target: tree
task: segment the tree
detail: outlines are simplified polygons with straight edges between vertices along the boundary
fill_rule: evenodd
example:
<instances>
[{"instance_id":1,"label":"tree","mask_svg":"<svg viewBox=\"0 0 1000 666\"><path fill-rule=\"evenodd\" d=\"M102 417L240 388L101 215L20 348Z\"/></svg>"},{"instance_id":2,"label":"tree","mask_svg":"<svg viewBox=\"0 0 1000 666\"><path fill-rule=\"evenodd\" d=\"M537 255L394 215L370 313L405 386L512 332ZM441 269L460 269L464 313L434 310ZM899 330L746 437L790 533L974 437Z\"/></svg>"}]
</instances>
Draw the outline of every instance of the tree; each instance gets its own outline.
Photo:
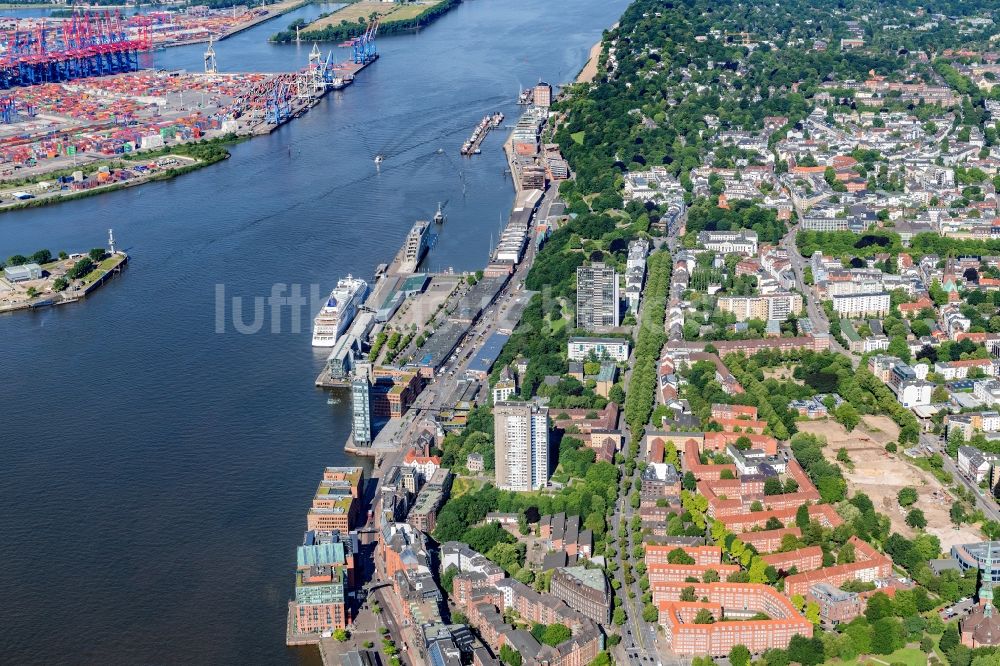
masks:
<instances>
[{"instance_id":1,"label":"tree","mask_svg":"<svg viewBox=\"0 0 1000 666\"><path fill-rule=\"evenodd\" d=\"M776 477L771 477L766 478L763 489L766 496L783 494L783 487L781 481Z\"/></svg>"},{"instance_id":2,"label":"tree","mask_svg":"<svg viewBox=\"0 0 1000 666\"><path fill-rule=\"evenodd\" d=\"M687 470L684 475L682 481L682 488L691 492L695 491L697 487L697 482L695 477L693 473Z\"/></svg>"},{"instance_id":3,"label":"tree","mask_svg":"<svg viewBox=\"0 0 1000 666\"><path fill-rule=\"evenodd\" d=\"M904 645L905 638L903 632L900 622L894 617L884 617L873 624L872 645L871 651L876 654L890 654Z\"/></svg>"},{"instance_id":4,"label":"tree","mask_svg":"<svg viewBox=\"0 0 1000 666\"><path fill-rule=\"evenodd\" d=\"M681 548L675 548L668 553L668 562L672 564L692 565L696 563L693 557L692 557Z\"/></svg>"},{"instance_id":5,"label":"tree","mask_svg":"<svg viewBox=\"0 0 1000 666\"><path fill-rule=\"evenodd\" d=\"M843 425L848 432L853 431L860 421L860 416L856 408L849 402L846 401L837 407L834 413L835 420Z\"/></svg>"},{"instance_id":6,"label":"tree","mask_svg":"<svg viewBox=\"0 0 1000 666\"><path fill-rule=\"evenodd\" d=\"M43 249L34 253L30 258L33 263L42 264L49 263L52 259L52 254L48 249Z\"/></svg>"},{"instance_id":7,"label":"tree","mask_svg":"<svg viewBox=\"0 0 1000 666\"><path fill-rule=\"evenodd\" d=\"M703 577L703 582L708 583L719 582L720 578L719 573L713 569L709 569L704 572Z\"/></svg>"},{"instance_id":8,"label":"tree","mask_svg":"<svg viewBox=\"0 0 1000 666\"><path fill-rule=\"evenodd\" d=\"M809 602L806 607L805 614L806 619L814 625L819 625L821 620L820 613L820 608L818 604L814 602Z\"/></svg>"},{"instance_id":9,"label":"tree","mask_svg":"<svg viewBox=\"0 0 1000 666\"><path fill-rule=\"evenodd\" d=\"M695 624L711 624L715 622L715 619L711 612L706 608L702 608L698 610L695 616L694 621Z\"/></svg>"},{"instance_id":10,"label":"tree","mask_svg":"<svg viewBox=\"0 0 1000 666\"><path fill-rule=\"evenodd\" d=\"M68 288L69 284L65 277L60 276L54 280L53 284L53 288L57 291L63 291Z\"/></svg>"},{"instance_id":11,"label":"tree","mask_svg":"<svg viewBox=\"0 0 1000 666\"><path fill-rule=\"evenodd\" d=\"M500 649L498 656L502 662L508 666L521 666L522 662L522 658L520 654L511 647L510 644L505 643Z\"/></svg>"},{"instance_id":12,"label":"tree","mask_svg":"<svg viewBox=\"0 0 1000 666\"><path fill-rule=\"evenodd\" d=\"M349 633L344 629L340 628L335 630L332 635L334 639L339 642L343 642L347 641L349 637Z\"/></svg>"},{"instance_id":13,"label":"tree","mask_svg":"<svg viewBox=\"0 0 1000 666\"><path fill-rule=\"evenodd\" d=\"M696 600L695 588L693 586L689 586L683 588L680 595L680 601L688 602L692 602Z\"/></svg>"},{"instance_id":14,"label":"tree","mask_svg":"<svg viewBox=\"0 0 1000 666\"><path fill-rule=\"evenodd\" d=\"M952 504L949 514L952 522L956 525L959 525L966 520L966 514L962 505L956 502Z\"/></svg>"},{"instance_id":15,"label":"tree","mask_svg":"<svg viewBox=\"0 0 1000 666\"><path fill-rule=\"evenodd\" d=\"M621 607L614 609L612 620L616 626L621 626L625 624L626 620L626 615L624 609Z\"/></svg>"},{"instance_id":16,"label":"tree","mask_svg":"<svg viewBox=\"0 0 1000 666\"><path fill-rule=\"evenodd\" d=\"M814 666L824 661L824 648L821 640L817 635L810 639L797 634L790 640L788 648L788 659L793 662L797 662L803 666Z\"/></svg>"},{"instance_id":17,"label":"tree","mask_svg":"<svg viewBox=\"0 0 1000 666\"><path fill-rule=\"evenodd\" d=\"M915 508L908 513L905 520L906 524L917 529L923 529L927 526L927 522L923 512L919 509Z\"/></svg>"},{"instance_id":18,"label":"tree","mask_svg":"<svg viewBox=\"0 0 1000 666\"><path fill-rule=\"evenodd\" d=\"M749 666L751 658L751 654L748 648L740 643L732 647L728 655L731 666Z\"/></svg>"},{"instance_id":19,"label":"tree","mask_svg":"<svg viewBox=\"0 0 1000 666\"><path fill-rule=\"evenodd\" d=\"M88 256L95 264L100 262L107 257L107 251L103 248L94 248L89 251Z\"/></svg>"},{"instance_id":20,"label":"tree","mask_svg":"<svg viewBox=\"0 0 1000 666\"><path fill-rule=\"evenodd\" d=\"M795 522L798 527L803 530L809 526L810 519L807 504L802 504L797 508Z\"/></svg>"},{"instance_id":21,"label":"tree","mask_svg":"<svg viewBox=\"0 0 1000 666\"><path fill-rule=\"evenodd\" d=\"M84 257L75 263L67 272L67 277L71 279L78 279L85 276L95 268L94 262L88 257Z\"/></svg>"},{"instance_id":22,"label":"tree","mask_svg":"<svg viewBox=\"0 0 1000 666\"><path fill-rule=\"evenodd\" d=\"M569 639L572 634L571 630L566 626L560 623L556 623L547 626L542 633L540 641L541 643L555 647Z\"/></svg>"},{"instance_id":23,"label":"tree","mask_svg":"<svg viewBox=\"0 0 1000 666\"><path fill-rule=\"evenodd\" d=\"M898 504L902 507L906 507L910 506L916 502L918 498L917 491L911 487L904 487L898 491L897 496Z\"/></svg>"},{"instance_id":24,"label":"tree","mask_svg":"<svg viewBox=\"0 0 1000 666\"><path fill-rule=\"evenodd\" d=\"M948 652L959 643L960 639L958 630L955 624L950 624L945 627L939 642L939 647L941 651L946 653Z\"/></svg>"},{"instance_id":25,"label":"tree","mask_svg":"<svg viewBox=\"0 0 1000 666\"><path fill-rule=\"evenodd\" d=\"M865 616L869 623L874 626L876 622L884 618L892 617L894 613L892 600L883 592L877 592L869 598L865 612Z\"/></svg>"},{"instance_id":26,"label":"tree","mask_svg":"<svg viewBox=\"0 0 1000 666\"><path fill-rule=\"evenodd\" d=\"M644 621L649 622L656 622L659 617L657 607L651 604L647 604L644 608L642 613L642 617Z\"/></svg>"}]
</instances>

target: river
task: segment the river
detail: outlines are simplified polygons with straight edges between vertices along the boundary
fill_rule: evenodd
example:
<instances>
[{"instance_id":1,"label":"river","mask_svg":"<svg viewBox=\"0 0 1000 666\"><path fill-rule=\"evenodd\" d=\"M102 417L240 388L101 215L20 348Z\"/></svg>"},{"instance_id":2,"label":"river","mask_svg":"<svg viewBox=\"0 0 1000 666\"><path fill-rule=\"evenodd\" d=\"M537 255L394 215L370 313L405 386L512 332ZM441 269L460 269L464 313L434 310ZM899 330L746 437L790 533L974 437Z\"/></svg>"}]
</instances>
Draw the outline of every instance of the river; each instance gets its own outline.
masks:
<instances>
[{"instance_id":1,"label":"river","mask_svg":"<svg viewBox=\"0 0 1000 666\"><path fill-rule=\"evenodd\" d=\"M442 201L448 218L426 263L432 269L470 270L484 267L492 237L514 200L500 147L504 131L486 138L481 156L459 158L458 149L484 113L501 109L512 123L519 113L514 101L520 86L570 81L583 65L592 44L622 14L626 0L579 0L571 2L469 0L420 33L379 39L380 60L359 75L355 84L271 135L236 145L229 160L173 180L42 208L0 214L0 256L50 249L76 251L104 245L109 227L133 259L125 274L82 303L0 317L0 372L5 394L0 412L0 663L252 664L314 661L316 652L284 648L286 603L292 592L294 549L301 541L306 511L324 465L356 464L341 448L350 428L347 401L333 405L311 384L325 357L309 346L312 311L298 311L303 330L292 334L293 311L266 312L262 332L241 335L224 312L220 333L217 293L245 301L270 295L275 285L298 285L324 294L346 273L370 278L377 263L389 261L415 219L428 218ZM216 45L220 70L291 70L303 65L311 44L271 46L264 39L296 18L315 16L323 7L311 5ZM155 53L155 66L201 68L203 44ZM379 171L372 161L377 152L386 155Z\"/></svg>"}]
</instances>

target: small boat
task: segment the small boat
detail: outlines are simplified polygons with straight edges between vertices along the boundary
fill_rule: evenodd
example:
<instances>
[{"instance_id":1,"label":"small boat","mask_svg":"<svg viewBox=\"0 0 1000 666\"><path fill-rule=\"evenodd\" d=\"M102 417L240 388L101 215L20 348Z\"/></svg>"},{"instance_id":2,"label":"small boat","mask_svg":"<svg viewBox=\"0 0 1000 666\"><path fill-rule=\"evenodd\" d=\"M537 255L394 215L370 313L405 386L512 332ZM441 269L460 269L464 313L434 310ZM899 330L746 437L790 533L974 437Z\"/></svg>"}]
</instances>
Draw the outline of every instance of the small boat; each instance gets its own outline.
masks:
<instances>
[{"instance_id":1,"label":"small boat","mask_svg":"<svg viewBox=\"0 0 1000 666\"><path fill-rule=\"evenodd\" d=\"M379 165L383 162L384 158L381 154L377 154L374 158L374 164Z\"/></svg>"},{"instance_id":2,"label":"small boat","mask_svg":"<svg viewBox=\"0 0 1000 666\"><path fill-rule=\"evenodd\" d=\"M443 224L445 220L445 217L442 210L441 204L439 201L437 211L434 216L433 220L435 224Z\"/></svg>"}]
</instances>

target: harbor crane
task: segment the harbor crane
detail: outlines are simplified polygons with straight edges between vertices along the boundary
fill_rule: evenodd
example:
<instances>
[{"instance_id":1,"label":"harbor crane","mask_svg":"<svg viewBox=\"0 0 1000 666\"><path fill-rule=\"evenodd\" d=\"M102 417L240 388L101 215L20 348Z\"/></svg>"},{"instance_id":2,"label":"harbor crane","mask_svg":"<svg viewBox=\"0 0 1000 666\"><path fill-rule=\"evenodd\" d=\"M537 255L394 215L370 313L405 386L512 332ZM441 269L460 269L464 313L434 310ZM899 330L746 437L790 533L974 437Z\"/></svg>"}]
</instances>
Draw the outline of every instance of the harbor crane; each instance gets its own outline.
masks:
<instances>
[{"instance_id":1,"label":"harbor crane","mask_svg":"<svg viewBox=\"0 0 1000 666\"><path fill-rule=\"evenodd\" d=\"M204 71L208 74L214 74L218 73L216 55L213 44L214 36L210 34L209 39L208 46L204 54Z\"/></svg>"},{"instance_id":2,"label":"harbor crane","mask_svg":"<svg viewBox=\"0 0 1000 666\"><path fill-rule=\"evenodd\" d=\"M375 41L375 39L379 25L378 19L371 21L363 34L341 43L339 46L352 49L352 59L355 64L365 64L374 60L378 57Z\"/></svg>"}]
</instances>

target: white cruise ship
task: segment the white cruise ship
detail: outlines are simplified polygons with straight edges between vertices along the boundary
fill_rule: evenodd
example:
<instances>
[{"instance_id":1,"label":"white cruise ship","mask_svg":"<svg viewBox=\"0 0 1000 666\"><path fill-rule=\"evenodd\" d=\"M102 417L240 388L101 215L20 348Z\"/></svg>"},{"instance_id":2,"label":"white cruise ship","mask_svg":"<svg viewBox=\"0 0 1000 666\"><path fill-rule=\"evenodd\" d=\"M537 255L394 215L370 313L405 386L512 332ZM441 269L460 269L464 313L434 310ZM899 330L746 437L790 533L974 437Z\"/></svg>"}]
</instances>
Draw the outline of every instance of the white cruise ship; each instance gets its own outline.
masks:
<instances>
[{"instance_id":1,"label":"white cruise ship","mask_svg":"<svg viewBox=\"0 0 1000 666\"><path fill-rule=\"evenodd\" d=\"M342 333L346 330L353 320L357 312L358 306L362 304L368 293L368 284L363 280L349 276L345 279L341 279L314 320L312 347L333 347Z\"/></svg>"}]
</instances>

